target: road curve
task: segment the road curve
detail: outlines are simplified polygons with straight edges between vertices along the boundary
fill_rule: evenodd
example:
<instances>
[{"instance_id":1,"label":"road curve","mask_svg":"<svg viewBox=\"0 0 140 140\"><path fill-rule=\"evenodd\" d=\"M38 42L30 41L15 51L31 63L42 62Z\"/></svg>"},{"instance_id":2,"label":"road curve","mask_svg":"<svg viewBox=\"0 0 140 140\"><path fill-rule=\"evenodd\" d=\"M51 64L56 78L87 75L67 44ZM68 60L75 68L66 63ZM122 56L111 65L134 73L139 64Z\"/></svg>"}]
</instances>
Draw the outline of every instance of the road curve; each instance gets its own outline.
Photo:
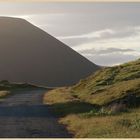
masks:
<instances>
[{"instance_id":1,"label":"road curve","mask_svg":"<svg viewBox=\"0 0 140 140\"><path fill-rule=\"evenodd\" d=\"M43 105L42 102L42 97L46 91L44 90L29 90L27 91L20 91L17 93L13 95L6 98L0 104L0 138L50 138L62 138L71 137L71 135L66 131L65 127L59 124L57 118L56 118L49 113L47 105Z\"/></svg>"}]
</instances>

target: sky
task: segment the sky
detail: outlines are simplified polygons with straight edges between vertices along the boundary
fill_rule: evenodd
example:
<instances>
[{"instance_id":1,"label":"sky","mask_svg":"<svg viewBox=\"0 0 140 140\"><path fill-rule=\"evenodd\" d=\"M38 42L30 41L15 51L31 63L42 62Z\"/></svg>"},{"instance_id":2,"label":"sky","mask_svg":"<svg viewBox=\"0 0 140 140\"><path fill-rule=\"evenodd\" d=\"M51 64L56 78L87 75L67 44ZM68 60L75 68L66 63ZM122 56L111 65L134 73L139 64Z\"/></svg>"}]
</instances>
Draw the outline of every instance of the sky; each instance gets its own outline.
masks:
<instances>
[{"instance_id":1,"label":"sky","mask_svg":"<svg viewBox=\"0 0 140 140\"><path fill-rule=\"evenodd\" d=\"M116 65L133 60L140 58L140 3L118 2L110 2L106 3L100 2L86 2L82 3L78 2L43 2L0 2L0 16L4 16L15 17L23 18L47 32L63 42L73 49L81 54L94 63L105 66L111 66Z\"/></svg>"}]
</instances>

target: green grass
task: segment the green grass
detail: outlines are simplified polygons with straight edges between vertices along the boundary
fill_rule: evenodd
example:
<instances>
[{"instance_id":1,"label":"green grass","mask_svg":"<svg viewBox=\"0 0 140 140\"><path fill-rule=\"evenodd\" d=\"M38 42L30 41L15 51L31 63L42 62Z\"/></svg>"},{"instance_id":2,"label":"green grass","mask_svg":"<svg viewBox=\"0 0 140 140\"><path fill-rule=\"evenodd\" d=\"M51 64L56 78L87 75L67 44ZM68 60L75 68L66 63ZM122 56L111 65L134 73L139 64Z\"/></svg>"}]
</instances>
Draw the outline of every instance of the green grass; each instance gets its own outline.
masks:
<instances>
[{"instance_id":1,"label":"green grass","mask_svg":"<svg viewBox=\"0 0 140 140\"><path fill-rule=\"evenodd\" d=\"M104 68L98 71L94 74L84 79L80 80L80 82L73 86L69 87L64 87L52 90L45 94L44 99L44 104L49 104L55 114L60 116L60 123L64 124L70 132L73 132L75 137L102 138L140 138L140 132L139 134L140 126L140 58L139 60L123 64L123 65L112 67Z\"/></svg>"},{"instance_id":2,"label":"green grass","mask_svg":"<svg viewBox=\"0 0 140 140\"><path fill-rule=\"evenodd\" d=\"M50 105L50 107L55 115L56 115L60 118L59 121L62 124L66 125L68 131L74 134L74 137L81 138L133 138L138 138L140 137L139 128L140 112L140 108L131 108L126 111L121 112L117 113L112 113L108 110L105 108L88 103L82 101L82 100L78 99L74 99L72 93L68 93L67 88L62 89L63 88L59 89L59 91L57 88L57 92L54 90L47 92L44 99L44 104L46 103ZM62 96L62 102L59 100ZM53 98L51 98L51 95L53 95ZM64 91L62 92L64 93L60 92L60 91Z\"/></svg>"},{"instance_id":3,"label":"green grass","mask_svg":"<svg viewBox=\"0 0 140 140\"><path fill-rule=\"evenodd\" d=\"M104 115L92 116L88 117L81 114L75 114L67 115L67 116L60 119L60 123L61 123L67 126L67 129L71 132L73 132L75 137L80 138L140 138L140 132L139 134L140 128L139 130L140 122L139 124L140 116L140 110L139 108L137 109L130 110L130 112L123 113L116 115Z\"/></svg>"},{"instance_id":4,"label":"green grass","mask_svg":"<svg viewBox=\"0 0 140 140\"><path fill-rule=\"evenodd\" d=\"M104 68L98 71L94 74L90 76L85 79L82 80L77 84L70 88L78 97L87 102L102 105L112 102L112 101L120 98L120 99L128 95L129 94L134 94L137 96L139 96L140 92L139 94L140 88L139 89L140 83L140 58L139 60L128 63L118 66L106 68Z\"/></svg>"},{"instance_id":5,"label":"green grass","mask_svg":"<svg viewBox=\"0 0 140 140\"><path fill-rule=\"evenodd\" d=\"M10 93L10 91L0 91L0 99L1 99L8 96Z\"/></svg>"}]
</instances>

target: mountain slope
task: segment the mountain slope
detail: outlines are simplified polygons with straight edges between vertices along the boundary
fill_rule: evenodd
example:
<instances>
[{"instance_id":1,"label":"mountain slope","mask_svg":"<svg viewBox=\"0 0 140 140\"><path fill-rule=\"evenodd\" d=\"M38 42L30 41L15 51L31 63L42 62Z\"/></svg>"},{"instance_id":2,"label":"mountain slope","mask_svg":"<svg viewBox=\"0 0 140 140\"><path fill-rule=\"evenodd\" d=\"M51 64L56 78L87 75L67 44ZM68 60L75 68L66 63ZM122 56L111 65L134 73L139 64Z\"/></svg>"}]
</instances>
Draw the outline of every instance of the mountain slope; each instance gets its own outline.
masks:
<instances>
[{"instance_id":1,"label":"mountain slope","mask_svg":"<svg viewBox=\"0 0 140 140\"><path fill-rule=\"evenodd\" d=\"M81 98L92 103L103 105L110 103L113 101L117 100L129 95L134 94L138 96L140 96L140 58L139 60L123 64L118 66L106 68L103 69L98 71L94 74L85 79L81 80L79 83L72 87L72 90Z\"/></svg>"},{"instance_id":2,"label":"mountain slope","mask_svg":"<svg viewBox=\"0 0 140 140\"><path fill-rule=\"evenodd\" d=\"M98 66L92 63L82 56L64 44L47 33L36 27L25 20L16 18L0 17L0 80L7 80L11 82L21 82L37 84L41 85L54 86L60 86L71 85L77 82L82 78L86 77L99 68Z\"/></svg>"},{"instance_id":3,"label":"mountain slope","mask_svg":"<svg viewBox=\"0 0 140 140\"><path fill-rule=\"evenodd\" d=\"M132 98L131 97L136 98L135 102L139 103L140 93L140 58L139 60L127 63L117 66L104 68L98 71L94 74L80 81L80 82L73 86L69 87L59 88L52 91L46 96L51 99L53 96L53 100L50 102L61 102L61 100L57 101L57 99L56 98L63 94L63 102L65 101L69 101L77 99L91 104L94 104L102 106L103 105L107 105L113 102L115 102L119 100L124 100L126 97L128 101L129 103ZM130 99L129 101L128 99L129 97Z\"/></svg>"}]
</instances>

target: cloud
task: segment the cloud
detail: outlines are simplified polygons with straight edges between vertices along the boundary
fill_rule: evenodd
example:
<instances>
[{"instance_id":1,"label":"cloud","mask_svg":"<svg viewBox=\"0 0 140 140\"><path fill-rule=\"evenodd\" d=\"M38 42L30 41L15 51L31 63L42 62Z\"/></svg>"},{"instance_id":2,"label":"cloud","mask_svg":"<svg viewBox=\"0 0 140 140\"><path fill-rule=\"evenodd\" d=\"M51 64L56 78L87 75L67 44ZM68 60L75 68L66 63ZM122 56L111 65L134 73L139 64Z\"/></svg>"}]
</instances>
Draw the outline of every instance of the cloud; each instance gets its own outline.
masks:
<instances>
[{"instance_id":1,"label":"cloud","mask_svg":"<svg viewBox=\"0 0 140 140\"><path fill-rule=\"evenodd\" d=\"M135 27L131 26L127 26L122 29L123 28L115 28L109 29L109 28L107 29L97 30L87 33L78 35L66 36L59 36L55 38L57 38L68 45L74 47L72 46L76 47L74 46L80 46L82 44L86 44L91 42L95 42L103 40L112 39L118 39L127 37L131 36L136 35L140 32L140 27L138 26Z\"/></svg>"},{"instance_id":2,"label":"cloud","mask_svg":"<svg viewBox=\"0 0 140 140\"><path fill-rule=\"evenodd\" d=\"M115 52L117 53L114 53L107 55L108 54L104 55L96 55L98 54L87 56L89 55L83 54L83 55L89 59L91 61L99 65L106 66L112 66L117 65L130 61L135 60L139 58L139 56L136 56L132 54L119 53Z\"/></svg>"},{"instance_id":3,"label":"cloud","mask_svg":"<svg viewBox=\"0 0 140 140\"><path fill-rule=\"evenodd\" d=\"M84 50L80 51L81 53L95 55L93 54L102 55L108 55L114 53L133 53L137 51L131 49L127 49L113 48L109 48L101 50L95 50L94 48L89 50Z\"/></svg>"},{"instance_id":4,"label":"cloud","mask_svg":"<svg viewBox=\"0 0 140 140\"><path fill-rule=\"evenodd\" d=\"M108 65L106 66L120 64L128 61L136 59L140 57L140 27L138 26L136 27L129 27L127 30L125 29L120 32L124 32L129 30L130 32L131 30L130 34L127 34L127 36L121 37L117 36L108 38L102 38L99 40L95 40L89 43L85 43L73 47L75 50L79 52L87 58L93 62L94 62L100 65ZM114 31L114 33L119 34L117 33L121 31Z\"/></svg>"},{"instance_id":5,"label":"cloud","mask_svg":"<svg viewBox=\"0 0 140 140\"><path fill-rule=\"evenodd\" d=\"M104 38L99 40L95 40L90 42L81 44L82 45L73 46L73 47L76 51L89 50L94 48L94 49L98 50L110 48L114 48L119 49L117 48L127 49L131 49L140 51L140 28L139 26L137 27L130 27L134 30L133 33L127 35L127 36L122 37L116 36L118 37Z\"/></svg>"},{"instance_id":6,"label":"cloud","mask_svg":"<svg viewBox=\"0 0 140 140\"><path fill-rule=\"evenodd\" d=\"M115 33L113 30L109 29L103 29L105 30L101 30L93 32L86 34L79 35L67 36L59 36L56 38L64 40L65 39L79 39L80 38L81 39L86 38L90 39L91 38L101 38L103 36L107 35L111 35Z\"/></svg>"},{"instance_id":7,"label":"cloud","mask_svg":"<svg viewBox=\"0 0 140 140\"><path fill-rule=\"evenodd\" d=\"M107 48L108 49L98 50L93 49L91 50L85 50L80 52L82 55L86 57L93 62L99 65L108 66L118 65L122 63L128 62L129 61L134 60L140 57L140 52L136 51L132 49L127 49Z\"/></svg>"},{"instance_id":8,"label":"cloud","mask_svg":"<svg viewBox=\"0 0 140 140\"><path fill-rule=\"evenodd\" d=\"M27 19L30 22L34 24L47 32L52 35L56 37L66 44L82 54L89 59L98 64L105 65L113 65L123 63L123 62L135 59L140 56L139 51L140 53L140 19L138 18L140 13L140 4L136 3L87 3L50 3L40 2L36 3L32 2L27 3L25 2L21 2L17 3L9 2L7 3L5 2L0 4L0 16L15 16Z\"/></svg>"}]
</instances>

